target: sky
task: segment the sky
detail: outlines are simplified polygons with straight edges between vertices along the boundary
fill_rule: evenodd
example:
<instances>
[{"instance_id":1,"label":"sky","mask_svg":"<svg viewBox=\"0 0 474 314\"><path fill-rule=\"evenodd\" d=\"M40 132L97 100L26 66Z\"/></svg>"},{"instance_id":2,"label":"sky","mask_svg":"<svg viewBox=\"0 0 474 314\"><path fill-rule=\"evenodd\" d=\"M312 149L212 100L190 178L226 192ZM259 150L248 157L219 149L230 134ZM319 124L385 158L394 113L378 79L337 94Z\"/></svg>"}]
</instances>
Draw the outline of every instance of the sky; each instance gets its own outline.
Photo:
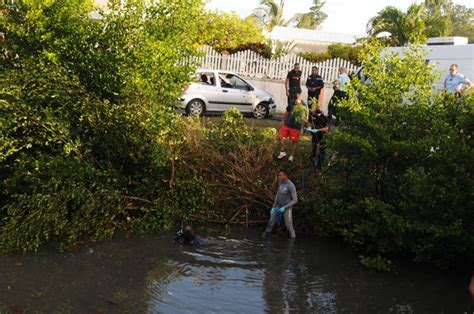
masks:
<instances>
[{"instance_id":1,"label":"sky","mask_svg":"<svg viewBox=\"0 0 474 314\"><path fill-rule=\"evenodd\" d=\"M367 22L381 10L387 6L392 5L406 11L410 4L415 2L419 3L424 1L404 0L326 0L323 10L328 16L321 28L322 31L348 34L361 35L365 34ZM207 7L209 9L217 9L230 12L233 11L243 17L249 16L254 8L258 7L259 0L211 0ZM308 11L312 1L310 0L285 0L285 14L286 18L292 17L295 13L300 12L302 13ZM474 0L455 0L454 3L460 4L472 7L474 6Z\"/></svg>"}]
</instances>

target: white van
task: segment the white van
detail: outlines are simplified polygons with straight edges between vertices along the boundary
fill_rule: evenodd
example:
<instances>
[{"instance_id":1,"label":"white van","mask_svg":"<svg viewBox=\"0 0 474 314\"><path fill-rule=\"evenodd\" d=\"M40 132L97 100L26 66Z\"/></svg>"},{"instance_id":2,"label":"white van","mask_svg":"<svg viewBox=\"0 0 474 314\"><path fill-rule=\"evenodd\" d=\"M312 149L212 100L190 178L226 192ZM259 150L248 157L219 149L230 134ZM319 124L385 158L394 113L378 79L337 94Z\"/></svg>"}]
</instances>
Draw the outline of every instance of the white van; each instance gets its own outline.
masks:
<instances>
[{"instance_id":1,"label":"white van","mask_svg":"<svg viewBox=\"0 0 474 314\"><path fill-rule=\"evenodd\" d=\"M431 64L435 64L437 69L441 73L441 77L436 82L436 90L442 90L444 87L444 82L446 77L449 73L449 68L451 64L457 64L459 73L463 74L467 78L472 81L474 80L474 44L468 44L467 38L463 37L442 37L438 38L429 38L427 45L422 47L427 50L426 61ZM396 51L402 56L404 47L391 47L393 48L388 48L383 52L391 52Z\"/></svg>"}]
</instances>

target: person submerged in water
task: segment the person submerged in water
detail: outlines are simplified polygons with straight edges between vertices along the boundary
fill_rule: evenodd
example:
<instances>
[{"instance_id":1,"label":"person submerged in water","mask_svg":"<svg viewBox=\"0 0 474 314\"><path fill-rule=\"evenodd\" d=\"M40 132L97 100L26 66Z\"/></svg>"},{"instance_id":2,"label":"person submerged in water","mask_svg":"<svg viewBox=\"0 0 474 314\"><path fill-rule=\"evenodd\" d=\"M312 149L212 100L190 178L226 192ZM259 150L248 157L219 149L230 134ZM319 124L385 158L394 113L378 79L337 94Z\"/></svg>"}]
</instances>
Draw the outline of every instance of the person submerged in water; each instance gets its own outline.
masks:
<instances>
[{"instance_id":1,"label":"person submerged in water","mask_svg":"<svg viewBox=\"0 0 474 314\"><path fill-rule=\"evenodd\" d=\"M176 232L174 239L175 243L179 242L182 244L199 245L203 245L204 243L203 239L198 235L196 233L194 229L191 225L186 225L185 227Z\"/></svg>"}]
</instances>

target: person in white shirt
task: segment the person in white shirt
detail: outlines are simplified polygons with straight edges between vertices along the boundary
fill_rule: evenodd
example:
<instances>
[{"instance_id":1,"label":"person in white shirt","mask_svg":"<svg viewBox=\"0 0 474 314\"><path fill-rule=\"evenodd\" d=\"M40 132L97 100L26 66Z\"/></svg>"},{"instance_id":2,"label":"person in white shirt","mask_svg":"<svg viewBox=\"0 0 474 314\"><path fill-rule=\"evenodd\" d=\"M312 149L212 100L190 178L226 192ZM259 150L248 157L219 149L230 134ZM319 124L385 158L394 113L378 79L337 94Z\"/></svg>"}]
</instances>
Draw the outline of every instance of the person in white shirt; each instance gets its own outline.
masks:
<instances>
[{"instance_id":1,"label":"person in white shirt","mask_svg":"<svg viewBox=\"0 0 474 314\"><path fill-rule=\"evenodd\" d=\"M449 73L446 78L444 82L444 87L447 92L452 93L461 93L463 90L468 89L472 87L472 82L463 75L458 72L458 65L456 64L452 64L449 69Z\"/></svg>"},{"instance_id":2,"label":"person in white shirt","mask_svg":"<svg viewBox=\"0 0 474 314\"><path fill-rule=\"evenodd\" d=\"M346 88L346 86L351 80L348 74L348 70L344 67L340 67L338 71L339 75L338 79L333 82L334 86L334 93L329 102L328 107L328 116L331 122L335 118L337 123L337 119L336 108L338 103L343 99L348 99L348 94Z\"/></svg>"},{"instance_id":3,"label":"person in white shirt","mask_svg":"<svg viewBox=\"0 0 474 314\"><path fill-rule=\"evenodd\" d=\"M347 68L343 67L340 67L338 71L339 72L339 76L337 80L336 79L336 84L340 90L344 90L344 86L350 82L350 77L348 76L348 72Z\"/></svg>"}]
</instances>

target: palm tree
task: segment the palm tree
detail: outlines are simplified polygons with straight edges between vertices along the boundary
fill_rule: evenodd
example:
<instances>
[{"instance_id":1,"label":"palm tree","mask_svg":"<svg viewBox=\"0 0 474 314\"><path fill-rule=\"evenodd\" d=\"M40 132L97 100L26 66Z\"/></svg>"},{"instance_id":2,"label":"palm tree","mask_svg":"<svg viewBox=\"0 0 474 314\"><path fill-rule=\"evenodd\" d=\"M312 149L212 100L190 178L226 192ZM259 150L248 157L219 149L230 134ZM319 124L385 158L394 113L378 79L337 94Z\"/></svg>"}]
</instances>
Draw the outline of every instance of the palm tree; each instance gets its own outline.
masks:
<instances>
[{"instance_id":1,"label":"palm tree","mask_svg":"<svg viewBox=\"0 0 474 314\"><path fill-rule=\"evenodd\" d=\"M368 35L375 37L383 33L389 33L388 42L393 45L402 46L411 43L422 43L426 41L426 26L425 22L426 18L425 12L425 8L423 4L412 4L408 9L406 13L404 13L396 7L390 6L382 10L368 22Z\"/></svg>"},{"instance_id":2,"label":"palm tree","mask_svg":"<svg viewBox=\"0 0 474 314\"><path fill-rule=\"evenodd\" d=\"M260 0L260 4L253 12L252 16L257 19L266 30L270 32L275 26L287 26L289 23L289 21L285 20L283 16L284 8L284 0L280 0L278 4L275 0Z\"/></svg>"},{"instance_id":3,"label":"palm tree","mask_svg":"<svg viewBox=\"0 0 474 314\"><path fill-rule=\"evenodd\" d=\"M324 22L328 15L322 11L322 7L326 4L320 0L313 0L313 4L310 8L310 11L306 13L296 13L292 20L295 22L297 28L315 29Z\"/></svg>"},{"instance_id":4,"label":"palm tree","mask_svg":"<svg viewBox=\"0 0 474 314\"><path fill-rule=\"evenodd\" d=\"M424 2L427 14L426 18L427 32L429 37L440 37L449 35L452 31L452 24L451 19L453 7L451 0L425 0Z\"/></svg>"}]
</instances>

